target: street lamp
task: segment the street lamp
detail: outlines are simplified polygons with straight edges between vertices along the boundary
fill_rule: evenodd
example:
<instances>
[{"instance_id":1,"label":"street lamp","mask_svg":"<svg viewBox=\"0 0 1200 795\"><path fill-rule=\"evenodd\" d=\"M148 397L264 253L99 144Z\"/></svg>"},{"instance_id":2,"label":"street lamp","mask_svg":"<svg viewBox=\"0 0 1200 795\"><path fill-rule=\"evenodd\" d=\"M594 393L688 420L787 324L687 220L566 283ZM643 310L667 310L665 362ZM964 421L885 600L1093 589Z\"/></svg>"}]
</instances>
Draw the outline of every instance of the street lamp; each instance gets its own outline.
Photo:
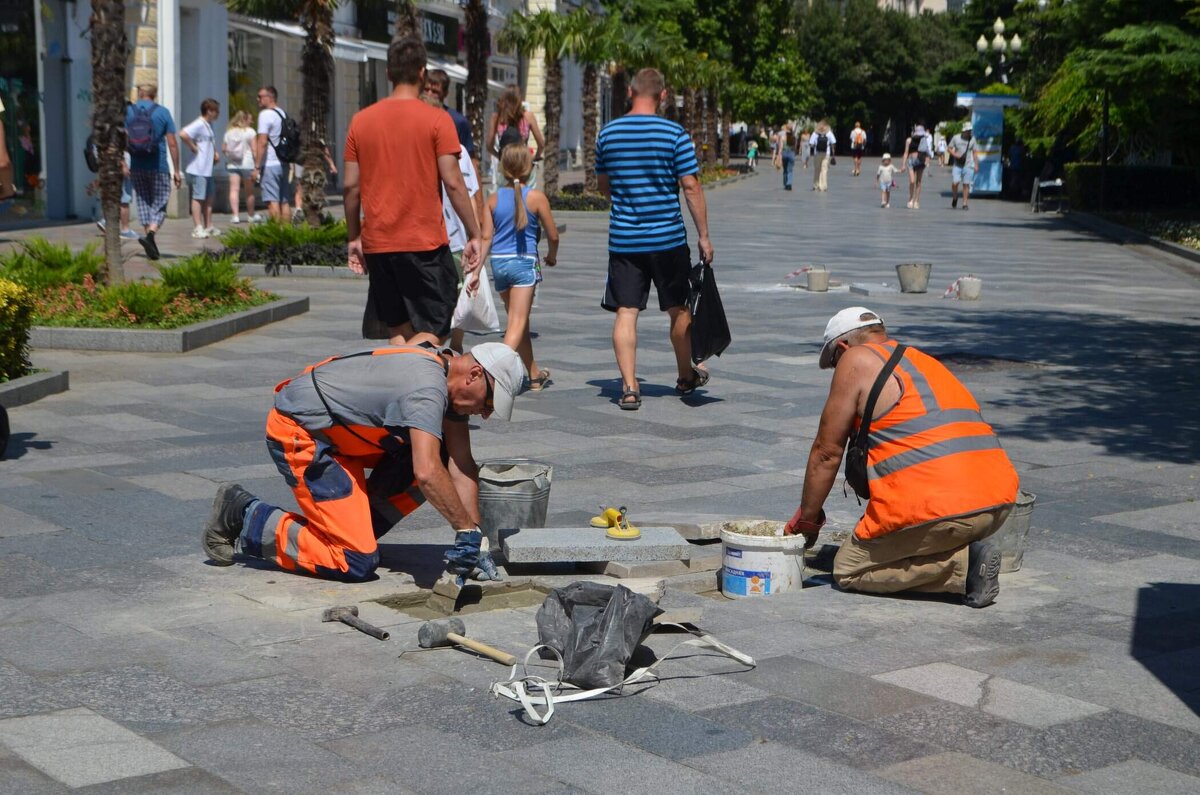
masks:
<instances>
[{"instance_id":1,"label":"street lamp","mask_svg":"<svg viewBox=\"0 0 1200 795\"><path fill-rule=\"evenodd\" d=\"M975 44L976 49L980 56L987 58L989 54L989 49L998 55L998 59L1001 82L1008 84L1008 75L1011 68L1006 53L1010 52L1015 56L1021 49L1023 44L1018 34L1014 34L1007 40L1004 35L1005 24L1002 18L998 17L992 25L993 38L989 41L986 33L981 33ZM990 77L995 70L989 62L985 67L984 75Z\"/></svg>"}]
</instances>

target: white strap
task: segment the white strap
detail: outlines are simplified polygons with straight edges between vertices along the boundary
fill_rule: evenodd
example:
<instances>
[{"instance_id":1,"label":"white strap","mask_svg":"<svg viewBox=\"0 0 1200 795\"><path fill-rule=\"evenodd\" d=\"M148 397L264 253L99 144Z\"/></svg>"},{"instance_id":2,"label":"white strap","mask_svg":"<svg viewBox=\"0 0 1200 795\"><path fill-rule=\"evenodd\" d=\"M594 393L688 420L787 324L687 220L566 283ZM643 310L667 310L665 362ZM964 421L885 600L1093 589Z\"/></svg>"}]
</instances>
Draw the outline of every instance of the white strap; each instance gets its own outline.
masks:
<instances>
[{"instance_id":1,"label":"white strap","mask_svg":"<svg viewBox=\"0 0 1200 795\"><path fill-rule=\"evenodd\" d=\"M674 623L664 623L655 628L676 627L695 636L681 642L652 664L635 670L621 682L613 686L588 690L580 690L573 685L562 681L564 669L562 658L556 650L544 645L535 646L527 654L521 665L524 675L518 678L515 664L508 680L491 684L490 690L494 696L502 696L521 703L528 717L538 725L545 725L553 715L555 703L563 703L588 699L651 678L657 680L655 669L684 646L707 648L717 651L748 667L755 667L756 663L752 657L729 646L707 633ZM540 676L529 674L528 669L532 656L542 648L550 649L556 659L558 671L554 683ZM540 714L536 711L536 706L545 706L545 712ZM534 688L540 689L543 695L537 695L532 692ZM579 691L566 693L567 688Z\"/></svg>"}]
</instances>

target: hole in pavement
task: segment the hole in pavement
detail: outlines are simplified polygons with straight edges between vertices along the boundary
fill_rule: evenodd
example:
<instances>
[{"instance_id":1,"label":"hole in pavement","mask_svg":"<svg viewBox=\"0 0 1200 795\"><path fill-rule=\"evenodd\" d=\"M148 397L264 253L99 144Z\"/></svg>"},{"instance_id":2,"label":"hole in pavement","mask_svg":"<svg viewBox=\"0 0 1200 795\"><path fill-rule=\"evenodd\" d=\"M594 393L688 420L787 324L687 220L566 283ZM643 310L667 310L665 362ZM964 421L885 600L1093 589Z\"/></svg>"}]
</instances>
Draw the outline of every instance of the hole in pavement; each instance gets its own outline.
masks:
<instances>
[{"instance_id":1,"label":"hole in pavement","mask_svg":"<svg viewBox=\"0 0 1200 795\"><path fill-rule=\"evenodd\" d=\"M436 619L456 615L464 615L498 610L537 606L542 604L549 590L526 582L508 586L502 583L490 584L486 587L472 583L465 585L454 595L453 590L437 587L433 590L385 597L375 600L381 605L420 619Z\"/></svg>"}]
</instances>

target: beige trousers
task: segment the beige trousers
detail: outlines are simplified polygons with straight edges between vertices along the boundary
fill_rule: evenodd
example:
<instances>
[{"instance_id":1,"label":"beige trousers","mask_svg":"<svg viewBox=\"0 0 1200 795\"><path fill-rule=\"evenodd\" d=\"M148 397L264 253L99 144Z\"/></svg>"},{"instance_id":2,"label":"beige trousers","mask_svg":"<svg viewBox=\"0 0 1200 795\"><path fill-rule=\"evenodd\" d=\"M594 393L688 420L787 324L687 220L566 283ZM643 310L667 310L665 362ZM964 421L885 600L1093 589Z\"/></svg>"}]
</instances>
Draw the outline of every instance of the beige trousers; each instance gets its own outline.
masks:
<instances>
[{"instance_id":1,"label":"beige trousers","mask_svg":"<svg viewBox=\"0 0 1200 795\"><path fill-rule=\"evenodd\" d=\"M829 153L825 153L815 153L813 156L813 187L817 190L826 192L828 183Z\"/></svg>"},{"instance_id":2,"label":"beige trousers","mask_svg":"<svg viewBox=\"0 0 1200 795\"><path fill-rule=\"evenodd\" d=\"M1003 523L1012 509L1010 505L962 517L936 521L870 539L861 539L852 534L835 555L833 570L834 581L841 589L872 593L891 593L903 591L964 594L968 563L968 545L992 535Z\"/></svg>"}]
</instances>

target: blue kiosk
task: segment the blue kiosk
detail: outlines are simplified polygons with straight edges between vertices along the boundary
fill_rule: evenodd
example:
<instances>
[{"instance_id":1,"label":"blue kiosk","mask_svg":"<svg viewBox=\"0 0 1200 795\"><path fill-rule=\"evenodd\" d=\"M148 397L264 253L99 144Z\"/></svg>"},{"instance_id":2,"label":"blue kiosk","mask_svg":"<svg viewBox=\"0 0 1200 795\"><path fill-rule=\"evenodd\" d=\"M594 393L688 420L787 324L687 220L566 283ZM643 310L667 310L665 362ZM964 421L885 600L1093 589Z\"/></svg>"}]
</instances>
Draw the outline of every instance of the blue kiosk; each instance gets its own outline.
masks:
<instances>
[{"instance_id":1,"label":"blue kiosk","mask_svg":"<svg viewBox=\"0 0 1200 795\"><path fill-rule=\"evenodd\" d=\"M979 164L971 191L973 195L999 194L1003 186L1003 154L1004 108L1021 105L1020 97L1015 95L959 93L956 98L956 105L970 110L974 138L979 159Z\"/></svg>"}]
</instances>

